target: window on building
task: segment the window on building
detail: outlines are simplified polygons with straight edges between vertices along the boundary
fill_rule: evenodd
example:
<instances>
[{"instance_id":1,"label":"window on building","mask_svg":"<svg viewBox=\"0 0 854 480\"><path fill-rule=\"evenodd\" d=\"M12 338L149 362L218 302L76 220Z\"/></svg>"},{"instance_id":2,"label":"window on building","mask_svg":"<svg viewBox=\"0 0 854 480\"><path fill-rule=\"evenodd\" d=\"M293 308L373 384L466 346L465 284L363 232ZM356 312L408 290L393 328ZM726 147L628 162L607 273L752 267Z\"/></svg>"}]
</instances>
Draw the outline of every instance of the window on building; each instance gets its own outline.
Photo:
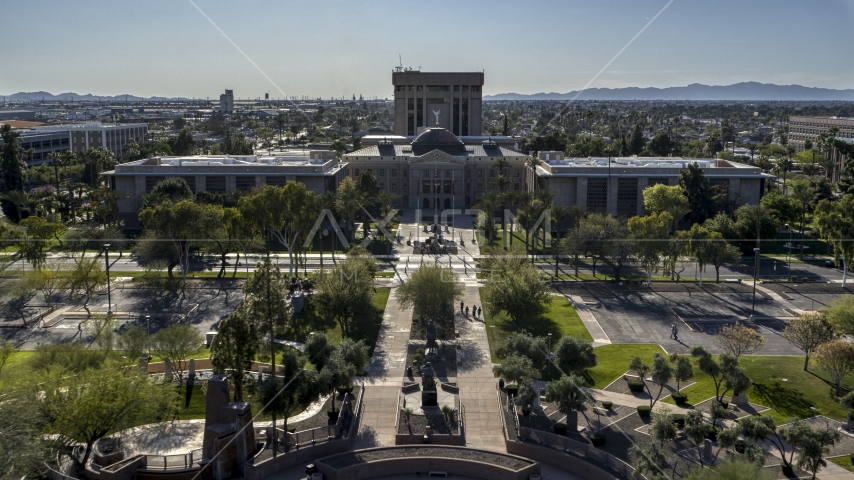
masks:
<instances>
[{"instance_id":1,"label":"window on building","mask_svg":"<svg viewBox=\"0 0 854 480\"><path fill-rule=\"evenodd\" d=\"M156 185L160 182L165 180L167 178L164 176L156 176L150 175L145 177L146 193L150 193Z\"/></svg>"},{"instance_id":2,"label":"window on building","mask_svg":"<svg viewBox=\"0 0 854 480\"><path fill-rule=\"evenodd\" d=\"M587 209L591 212L605 212L607 208L607 178L588 178L587 199Z\"/></svg>"},{"instance_id":3,"label":"window on building","mask_svg":"<svg viewBox=\"0 0 854 480\"><path fill-rule=\"evenodd\" d=\"M514 185L514 189L515 191L519 191L520 189L520 185L519 183L515 183Z\"/></svg>"},{"instance_id":4,"label":"window on building","mask_svg":"<svg viewBox=\"0 0 854 480\"><path fill-rule=\"evenodd\" d=\"M476 92L480 91L480 86L471 86L471 91Z\"/></svg>"},{"instance_id":5,"label":"window on building","mask_svg":"<svg viewBox=\"0 0 854 480\"><path fill-rule=\"evenodd\" d=\"M397 193L397 182L391 182L391 192L396 193Z\"/></svg>"},{"instance_id":6,"label":"window on building","mask_svg":"<svg viewBox=\"0 0 854 480\"><path fill-rule=\"evenodd\" d=\"M471 193L471 185L470 183L466 183L465 192L467 193Z\"/></svg>"},{"instance_id":7,"label":"window on building","mask_svg":"<svg viewBox=\"0 0 854 480\"><path fill-rule=\"evenodd\" d=\"M482 169L478 169L477 172L477 177L483 177L483 171Z\"/></svg>"},{"instance_id":8,"label":"window on building","mask_svg":"<svg viewBox=\"0 0 854 480\"><path fill-rule=\"evenodd\" d=\"M491 169L490 168L489 173L490 178L494 178L496 175L496 171L495 169Z\"/></svg>"},{"instance_id":9,"label":"window on building","mask_svg":"<svg viewBox=\"0 0 854 480\"><path fill-rule=\"evenodd\" d=\"M360 170L358 169L354 169L354 176L357 177L359 176L360 172Z\"/></svg>"},{"instance_id":10,"label":"window on building","mask_svg":"<svg viewBox=\"0 0 854 480\"><path fill-rule=\"evenodd\" d=\"M477 185L477 193L479 193L483 192L483 184L482 182L478 182Z\"/></svg>"},{"instance_id":11,"label":"window on building","mask_svg":"<svg viewBox=\"0 0 854 480\"><path fill-rule=\"evenodd\" d=\"M391 169L391 173L390 176L393 177L397 177L397 170L395 169Z\"/></svg>"},{"instance_id":12,"label":"window on building","mask_svg":"<svg viewBox=\"0 0 854 480\"><path fill-rule=\"evenodd\" d=\"M226 181L225 176L207 176L205 182L207 191L215 193L226 193Z\"/></svg>"},{"instance_id":13,"label":"window on building","mask_svg":"<svg viewBox=\"0 0 854 480\"><path fill-rule=\"evenodd\" d=\"M277 176L266 176L266 184L268 185L280 187L286 184L287 177L283 175Z\"/></svg>"},{"instance_id":14,"label":"window on building","mask_svg":"<svg viewBox=\"0 0 854 480\"><path fill-rule=\"evenodd\" d=\"M379 172L379 177L385 177L385 169L381 168L378 172Z\"/></svg>"},{"instance_id":15,"label":"window on building","mask_svg":"<svg viewBox=\"0 0 854 480\"><path fill-rule=\"evenodd\" d=\"M236 190L246 191L250 190L256 187L256 180L255 176L242 176L236 176Z\"/></svg>"},{"instance_id":16,"label":"window on building","mask_svg":"<svg viewBox=\"0 0 854 480\"><path fill-rule=\"evenodd\" d=\"M514 173L514 177L519 177L520 175L520 174L519 170L515 170Z\"/></svg>"},{"instance_id":17,"label":"window on building","mask_svg":"<svg viewBox=\"0 0 854 480\"><path fill-rule=\"evenodd\" d=\"M196 177L194 176L182 176L179 178L182 178L187 184L193 192L196 192Z\"/></svg>"},{"instance_id":18,"label":"window on building","mask_svg":"<svg viewBox=\"0 0 854 480\"><path fill-rule=\"evenodd\" d=\"M617 214L620 215L632 216L637 215L638 178L618 178L617 205Z\"/></svg>"},{"instance_id":19,"label":"window on building","mask_svg":"<svg viewBox=\"0 0 854 480\"><path fill-rule=\"evenodd\" d=\"M408 169L404 168L402 171L402 175L404 178L408 177Z\"/></svg>"},{"instance_id":20,"label":"window on building","mask_svg":"<svg viewBox=\"0 0 854 480\"><path fill-rule=\"evenodd\" d=\"M381 182L379 183L380 187L381 190L385 190L385 182Z\"/></svg>"}]
</instances>

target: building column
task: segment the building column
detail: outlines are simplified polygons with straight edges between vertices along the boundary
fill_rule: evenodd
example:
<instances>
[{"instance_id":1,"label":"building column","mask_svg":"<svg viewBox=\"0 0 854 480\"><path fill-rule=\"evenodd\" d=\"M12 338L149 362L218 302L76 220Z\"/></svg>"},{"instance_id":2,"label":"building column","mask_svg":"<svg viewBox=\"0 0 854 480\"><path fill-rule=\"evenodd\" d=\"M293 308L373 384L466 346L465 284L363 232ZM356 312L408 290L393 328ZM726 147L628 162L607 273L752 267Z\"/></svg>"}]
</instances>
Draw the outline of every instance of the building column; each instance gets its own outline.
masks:
<instances>
[{"instance_id":1,"label":"building column","mask_svg":"<svg viewBox=\"0 0 854 480\"><path fill-rule=\"evenodd\" d=\"M607 185L607 205L606 209L607 213L617 216L617 203L618 177L614 176L610 176Z\"/></svg>"},{"instance_id":2,"label":"building column","mask_svg":"<svg viewBox=\"0 0 854 480\"><path fill-rule=\"evenodd\" d=\"M583 176L577 177L576 200L576 205L587 206L587 195L588 177Z\"/></svg>"}]
</instances>

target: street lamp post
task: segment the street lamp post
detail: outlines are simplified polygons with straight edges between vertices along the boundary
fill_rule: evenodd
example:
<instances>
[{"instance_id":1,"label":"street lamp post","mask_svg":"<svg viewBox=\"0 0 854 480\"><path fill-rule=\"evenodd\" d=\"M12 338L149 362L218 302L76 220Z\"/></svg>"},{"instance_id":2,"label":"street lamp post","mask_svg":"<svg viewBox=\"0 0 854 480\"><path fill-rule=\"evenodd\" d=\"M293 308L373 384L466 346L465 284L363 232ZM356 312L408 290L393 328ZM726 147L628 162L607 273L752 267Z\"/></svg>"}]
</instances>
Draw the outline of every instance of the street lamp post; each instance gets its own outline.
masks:
<instances>
[{"instance_id":1,"label":"street lamp post","mask_svg":"<svg viewBox=\"0 0 854 480\"><path fill-rule=\"evenodd\" d=\"M107 315L112 315L111 293L110 282L110 271L109 254L109 250L110 244L108 243L103 245L105 256L106 271L108 288L107 290L108 300L108 308Z\"/></svg>"},{"instance_id":2,"label":"street lamp post","mask_svg":"<svg viewBox=\"0 0 854 480\"><path fill-rule=\"evenodd\" d=\"M150 350L150 315L146 315L145 318L146 318L147 328L147 342L148 350Z\"/></svg>"},{"instance_id":3,"label":"street lamp post","mask_svg":"<svg viewBox=\"0 0 854 480\"><path fill-rule=\"evenodd\" d=\"M753 287L753 291L752 310L750 318L751 322L754 318L755 314L756 290L756 285L758 281L758 276L759 258L760 248L754 248L753 250L755 255L754 278Z\"/></svg>"}]
</instances>

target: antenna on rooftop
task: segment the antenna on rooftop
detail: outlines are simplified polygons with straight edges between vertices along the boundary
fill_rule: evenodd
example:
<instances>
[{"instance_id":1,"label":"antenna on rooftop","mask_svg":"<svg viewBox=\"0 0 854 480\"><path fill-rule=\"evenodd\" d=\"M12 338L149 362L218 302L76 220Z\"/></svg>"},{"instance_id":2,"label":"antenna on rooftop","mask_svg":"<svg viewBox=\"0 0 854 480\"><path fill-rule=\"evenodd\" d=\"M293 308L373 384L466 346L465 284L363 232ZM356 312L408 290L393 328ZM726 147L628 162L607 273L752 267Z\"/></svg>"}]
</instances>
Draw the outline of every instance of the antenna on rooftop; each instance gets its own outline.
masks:
<instances>
[{"instance_id":1,"label":"antenna on rooftop","mask_svg":"<svg viewBox=\"0 0 854 480\"><path fill-rule=\"evenodd\" d=\"M402 72L403 70L402 61L402 57L400 53L399 55L399 66L395 67L395 71L398 72Z\"/></svg>"}]
</instances>

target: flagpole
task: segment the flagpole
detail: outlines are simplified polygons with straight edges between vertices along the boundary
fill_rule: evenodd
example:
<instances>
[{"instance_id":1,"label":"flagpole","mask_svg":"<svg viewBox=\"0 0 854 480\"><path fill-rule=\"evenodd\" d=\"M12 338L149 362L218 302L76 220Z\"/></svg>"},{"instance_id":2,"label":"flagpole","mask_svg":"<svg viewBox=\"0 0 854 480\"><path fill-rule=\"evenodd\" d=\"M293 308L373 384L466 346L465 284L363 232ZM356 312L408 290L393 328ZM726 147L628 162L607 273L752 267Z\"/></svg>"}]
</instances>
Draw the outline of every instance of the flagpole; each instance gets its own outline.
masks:
<instances>
[{"instance_id":1,"label":"flagpole","mask_svg":"<svg viewBox=\"0 0 854 480\"><path fill-rule=\"evenodd\" d=\"M455 242L455 184L455 170L452 170L452 215L452 231L451 240Z\"/></svg>"}]
</instances>

